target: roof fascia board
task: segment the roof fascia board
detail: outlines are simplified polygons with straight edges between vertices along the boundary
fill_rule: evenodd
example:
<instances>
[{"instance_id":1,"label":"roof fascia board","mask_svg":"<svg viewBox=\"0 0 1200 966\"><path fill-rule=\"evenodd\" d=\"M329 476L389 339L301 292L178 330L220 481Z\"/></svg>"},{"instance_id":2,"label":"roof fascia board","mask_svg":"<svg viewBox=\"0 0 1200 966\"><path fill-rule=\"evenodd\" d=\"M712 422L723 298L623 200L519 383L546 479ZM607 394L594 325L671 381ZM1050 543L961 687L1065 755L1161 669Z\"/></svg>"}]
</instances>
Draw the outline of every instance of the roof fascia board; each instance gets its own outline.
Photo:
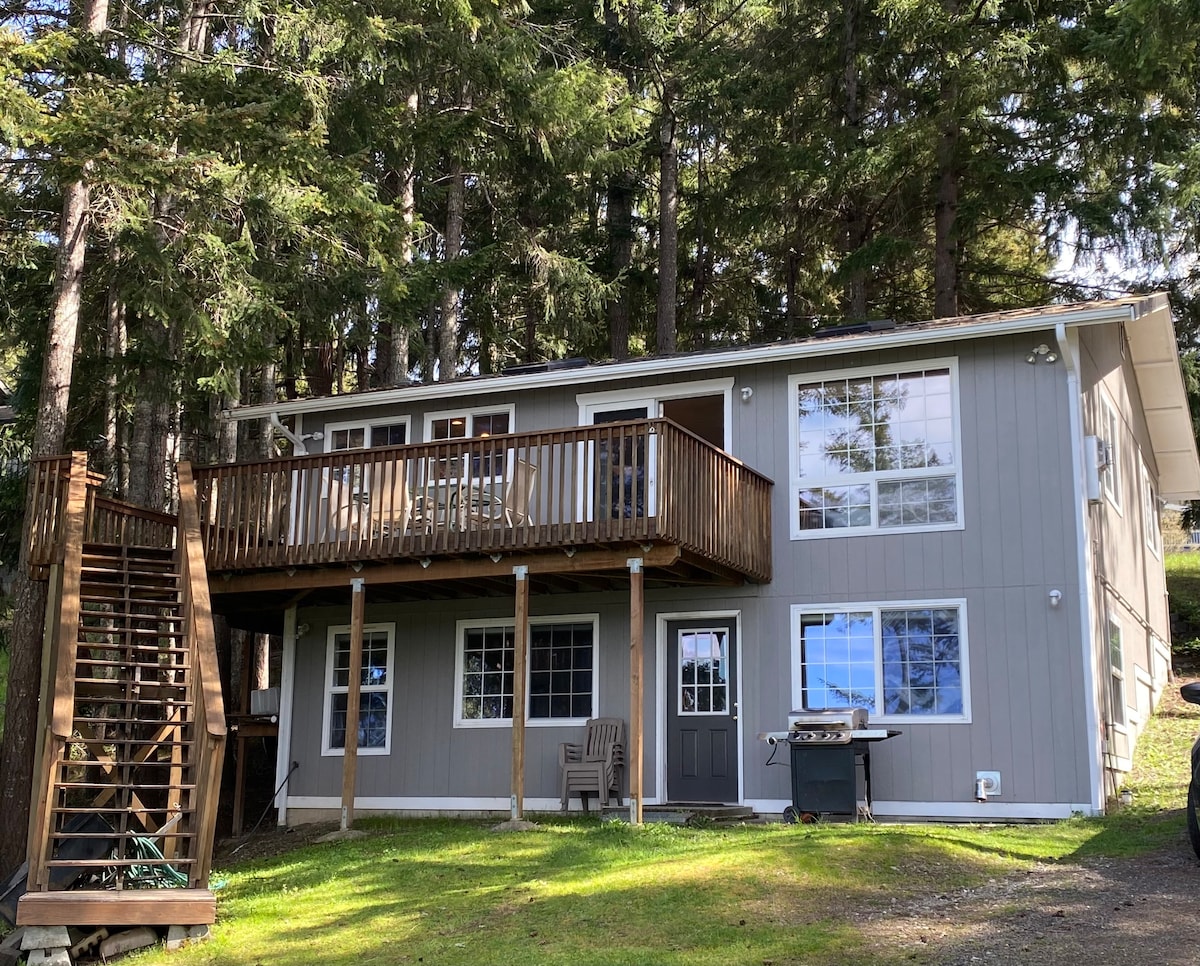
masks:
<instances>
[{"instance_id":1,"label":"roof fascia board","mask_svg":"<svg viewBox=\"0 0 1200 966\"><path fill-rule=\"evenodd\" d=\"M571 369L548 373L534 373L468 383L433 383L361 394L356 393L253 405L225 411L224 416L236 420L268 418L273 412L281 416L309 412L332 412L346 409L383 406L443 398L452 393L455 397L580 384L585 379L590 384L639 377L656 377L678 373L845 354L944 341L1008 335L1053 328L1057 323L1073 326L1135 320L1135 303L1120 302L1106 306L1092 306L1072 312L1035 314L1011 320L969 323L956 327L898 330L832 339L820 339L785 345L774 344L703 354L675 356L650 361L637 360L585 369Z\"/></svg>"}]
</instances>

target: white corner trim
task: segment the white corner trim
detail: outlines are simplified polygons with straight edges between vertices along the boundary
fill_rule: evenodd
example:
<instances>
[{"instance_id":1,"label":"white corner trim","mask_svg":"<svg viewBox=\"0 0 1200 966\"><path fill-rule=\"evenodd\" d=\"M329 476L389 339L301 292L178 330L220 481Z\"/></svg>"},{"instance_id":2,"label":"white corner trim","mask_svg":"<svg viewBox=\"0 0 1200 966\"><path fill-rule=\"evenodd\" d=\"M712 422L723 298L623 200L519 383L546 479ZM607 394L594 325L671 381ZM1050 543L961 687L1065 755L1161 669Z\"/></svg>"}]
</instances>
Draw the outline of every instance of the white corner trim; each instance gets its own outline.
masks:
<instances>
[{"instance_id":1,"label":"white corner trim","mask_svg":"<svg viewBox=\"0 0 1200 966\"><path fill-rule=\"evenodd\" d=\"M1090 814L1101 814L1104 799L1103 782L1103 752L1100 735L1100 701L1095 664L1095 626L1093 615L1096 611L1095 588L1092 556L1090 552L1090 525L1085 474L1085 447L1077 333L1068 334L1064 323L1060 322L1055 329L1057 343L1066 367L1071 460L1074 498L1074 514L1077 531L1076 555L1077 587L1081 666L1084 679L1085 728L1089 777L1088 786L1091 792Z\"/></svg>"},{"instance_id":2,"label":"white corner trim","mask_svg":"<svg viewBox=\"0 0 1200 966\"><path fill-rule=\"evenodd\" d=\"M280 703L278 728L275 784L279 791L275 799L278 826L286 826L287 787L282 787L290 769L291 757L291 737L295 678L296 656L297 606L293 605L285 609L282 642L282 654L280 688Z\"/></svg>"}]
</instances>

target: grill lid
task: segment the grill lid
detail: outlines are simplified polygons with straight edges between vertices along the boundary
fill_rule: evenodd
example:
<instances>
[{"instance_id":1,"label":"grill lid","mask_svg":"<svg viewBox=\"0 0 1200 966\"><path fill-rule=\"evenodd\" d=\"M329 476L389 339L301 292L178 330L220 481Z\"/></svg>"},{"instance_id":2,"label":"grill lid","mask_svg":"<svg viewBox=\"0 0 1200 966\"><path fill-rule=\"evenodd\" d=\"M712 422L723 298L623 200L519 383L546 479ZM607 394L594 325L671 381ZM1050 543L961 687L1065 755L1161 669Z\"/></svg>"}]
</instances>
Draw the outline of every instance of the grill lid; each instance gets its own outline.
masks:
<instances>
[{"instance_id":1,"label":"grill lid","mask_svg":"<svg viewBox=\"0 0 1200 966\"><path fill-rule=\"evenodd\" d=\"M830 708L826 709L794 709L788 713L788 730L793 732L800 731L852 731L866 729L869 712L863 708Z\"/></svg>"}]
</instances>

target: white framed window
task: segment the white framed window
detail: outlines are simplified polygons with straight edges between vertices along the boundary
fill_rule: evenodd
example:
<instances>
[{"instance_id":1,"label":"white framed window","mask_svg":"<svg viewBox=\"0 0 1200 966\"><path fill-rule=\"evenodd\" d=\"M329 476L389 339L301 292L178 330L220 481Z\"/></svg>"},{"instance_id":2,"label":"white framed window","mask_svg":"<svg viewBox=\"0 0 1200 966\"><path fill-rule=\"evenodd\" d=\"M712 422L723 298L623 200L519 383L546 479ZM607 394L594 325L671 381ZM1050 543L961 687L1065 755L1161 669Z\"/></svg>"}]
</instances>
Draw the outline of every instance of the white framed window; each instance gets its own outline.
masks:
<instances>
[{"instance_id":1,"label":"white framed window","mask_svg":"<svg viewBox=\"0 0 1200 966\"><path fill-rule=\"evenodd\" d=\"M325 429L326 452L338 452L347 450L404 445L409 441L410 417L404 416L393 419L374 421L361 421L329 424Z\"/></svg>"},{"instance_id":2,"label":"white framed window","mask_svg":"<svg viewBox=\"0 0 1200 966\"><path fill-rule=\"evenodd\" d=\"M1122 493L1120 437L1121 424L1116 409L1107 398L1101 396L1101 409L1102 435L1106 449L1105 464L1101 474L1102 487L1109 502L1120 512L1122 507Z\"/></svg>"},{"instance_id":3,"label":"white framed window","mask_svg":"<svg viewBox=\"0 0 1200 966\"><path fill-rule=\"evenodd\" d=\"M1145 533L1145 538L1148 549L1157 557L1161 555L1161 523L1159 499L1147 467L1143 461L1141 465L1141 490L1143 505L1143 521Z\"/></svg>"},{"instance_id":4,"label":"white framed window","mask_svg":"<svg viewBox=\"0 0 1200 966\"><path fill-rule=\"evenodd\" d=\"M1123 729L1127 723L1127 711L1123 651L1123 627L1113 614L1109 613L1107 617L1107 631L1108 657L1110 672L1110 709L1112 716L1112 724Z\"/></svg>"},{"instance_id":5,"label":"white framed window","mask_svg":"<svg viewBox=\"0 0 1200 966\"><path fill-rule=\"evenodd\" d=\"M515 430L515 408L512 404L476 410L458 410L430 413L425 415L425 441L432 443L507 435ZM474 453L468 475L475 480L499 479L503 474L505 469L505 453L502 448L490 452ZM461 478L460 474L468 468L464 465L460 470L457 460L442 459L436 471L437 478L454 480Z\"/></svg>"},{"instance_id":6,"label":"white framed window","mask_svg":"<svg viewBox=\"0 0 1200 966\"><path fill-rule=\"evenodd\" d=\"M909 366L875 367L815 375L795 375L789 378L789 434L791 473L791 534L794 539L861 533L958 529L962 527L961 453L956 359L940 359Z\"/></svg>"},{"instance_id":7,"label":"white framed window","mask_svg":"<svg viewBox=\"0 0 1200 966\"><path fill-rule=\"evenodd\" d=\"M531 618L527 671L527 700L526 719L529 724L581 725L596 714L597 699L598 614ZM512 726L515 654L515 626L510 620L461 620L457 624L455 727L505 727Z\"/></svg>"},{"instance_id":8,"label":"white framed window","mask_svg":"<svg viewBox=\"0 0 1200 966\"><path fill-rule=\"evenodd\" d=\"M477 410L455 410L431 413L425 415L425 441L430 442L502 435L514 432L515 408L512 404L505 406L498 406Z\"/></svg>"},{"instance_id":9,"label":"white framed window","mask_svg":"<svg viewBox=\"0 0 1200 966\"><path fill-rule=\"evenodd\" d=\"M679 685L675 713L681 717L698 716L715 714L726 715L734 702L730 693L729 656L729 627L690 627L679 630L678 677Z\"/></svg>"},{"instance_id":10,"label":"white framed window","mask_svg":"<svg viewBox=\"0 0 1200 966\"><path fill-rule=\"evenodd\" d=\"M911 602L838 604L813 607L795 604L792 608L792 706L807 709L866 707L871 722L910 721L915 719L931 723L963 723L970 722L968 656L964 599Z\"/></svg>"},{"instance_id":11,"label":"white framed window","mask_svg":"<svg viewBox=\"0 0 1200 966\"><path fill-rule=\"evenodd\" d=\"M360 706L357 727L358 755L385 755L390 753L390 715L394 666L395 623L364 624L362 656L359 672L360 692ZM347 730L348 691L351 678L350 659L350 625L330 626L328 634L324 698L322 755L344 755Z\"/></svg>"}]
</instances>

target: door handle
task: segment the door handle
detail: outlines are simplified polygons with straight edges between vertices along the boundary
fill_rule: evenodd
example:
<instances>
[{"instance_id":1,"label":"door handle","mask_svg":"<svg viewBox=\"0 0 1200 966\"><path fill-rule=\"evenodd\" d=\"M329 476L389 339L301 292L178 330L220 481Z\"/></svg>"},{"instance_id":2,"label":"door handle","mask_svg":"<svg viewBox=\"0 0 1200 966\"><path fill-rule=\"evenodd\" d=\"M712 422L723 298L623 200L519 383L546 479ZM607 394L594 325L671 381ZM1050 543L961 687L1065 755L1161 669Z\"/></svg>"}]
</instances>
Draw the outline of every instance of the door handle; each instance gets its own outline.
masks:
<instances>
[{"instance_id":1,"label":"door handle","mask_svg":"<svg viewBox=\"0 0 1200 966\"><path fill-rule=\"evenodd\" d=\"M732 704L732 720L737 720L738 716L738 702L734 701Z\"/></svg>"}]
</instances>

